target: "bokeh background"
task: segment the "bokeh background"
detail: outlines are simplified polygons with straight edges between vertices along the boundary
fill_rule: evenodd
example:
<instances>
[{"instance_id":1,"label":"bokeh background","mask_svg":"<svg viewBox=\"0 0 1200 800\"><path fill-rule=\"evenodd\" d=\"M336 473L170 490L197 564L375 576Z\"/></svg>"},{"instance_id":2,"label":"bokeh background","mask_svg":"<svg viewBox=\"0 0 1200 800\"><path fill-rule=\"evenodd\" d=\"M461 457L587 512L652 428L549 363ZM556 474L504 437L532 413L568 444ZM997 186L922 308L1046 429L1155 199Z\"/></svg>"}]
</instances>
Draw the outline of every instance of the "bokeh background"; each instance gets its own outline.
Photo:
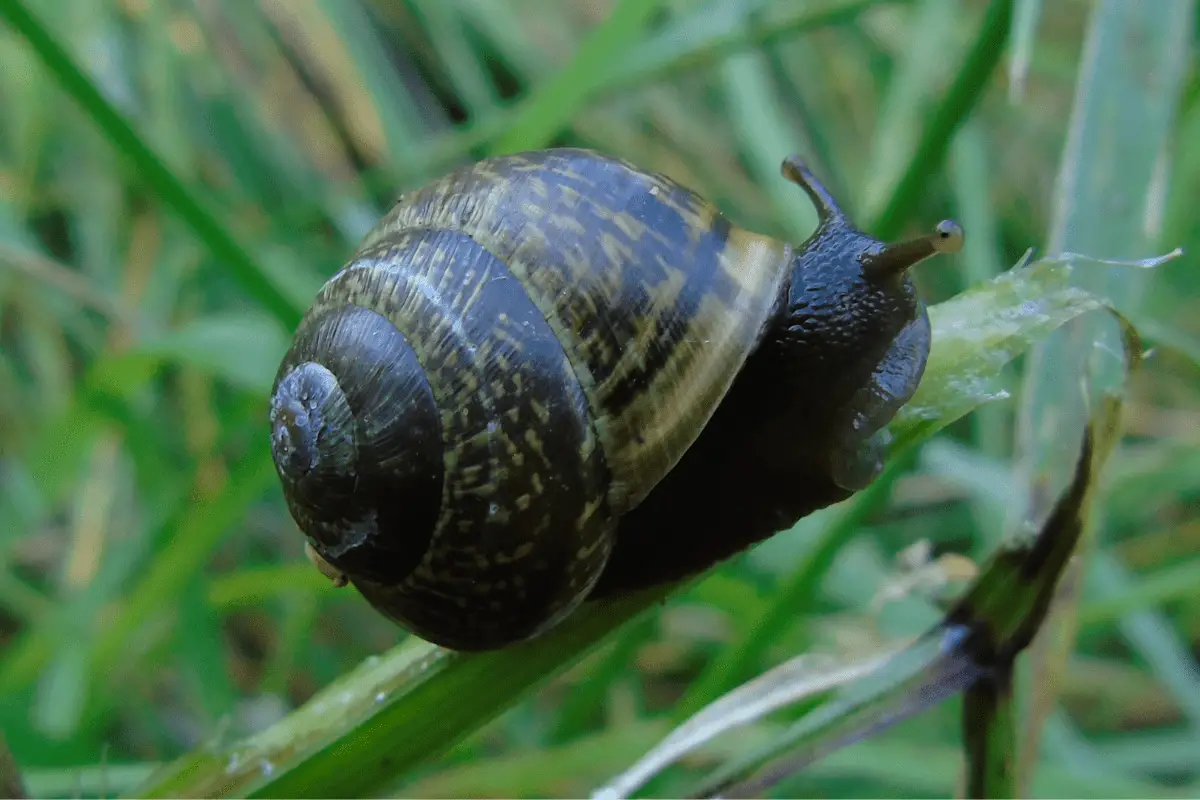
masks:
<instances>
[{"instance_id":1,"label":"bokeh background","mask_svg":"<svg viewBox=\"0 0 1200 800\"><path fill-rule=\"evenodd\" d=\"M1122 13L1120 2L661 0L644 12L607 0L39 0L26 4L170 170L239 242L271 290L301 309L395 197L454 164L532 142L597 147L673 176L712 197L738 224L801 241L816 221L809 203L777 173L785 154L804 153L867 229L909 236L950 215L968 228L966 252L921 266L915 278L931 303L1015 265L1028 249L1079 244L1097 258L1146 258L1181 246L1186 254L1142 276L1123 302L1155 351L1132 388L1127 439L1108 473L1070 661L1040 741L1040 795L1186 795L1200 788L1200 287L1195 196L1200 189L1200 27L1190 3L1165 0ZM290 331L267 301L238 277L245 266L164 203L150 178L79 107L21 37L0 23L0 727L36 795L114 795L135 786L155 765L212 742L232 740L268 726L348 669L404 637L349 591L337 592L307 564L267 456L265 400ZM720 568L482 730L423 774L397 777L397 792L416 795L583 796L645 751L664 730L651 725L719 667L769 609L787 611L743 679L809 648L863 647L919 631L936 619L938 603L1011 526L1025 366L1053 376L1055 364L1022 362L1010 372L1010 395L929 441L862 525L813 565L805 560L819 517ZM818 796L946 796L960 771L958 701L950 702L811 769L789 791ZM964 63L999 7L1008 5L1002 56L994 70L964 73ZM1094 90L1111 124L1072 125L1075 101ZM751 727L741 740L715 743L683 768L709 765L770 729ZM937 113L952 90L970 113L951 127ZM1112 140L1135 157L1112 159ZM790 580L803 562L811 580Z\"/></svg>"}]
</instances>

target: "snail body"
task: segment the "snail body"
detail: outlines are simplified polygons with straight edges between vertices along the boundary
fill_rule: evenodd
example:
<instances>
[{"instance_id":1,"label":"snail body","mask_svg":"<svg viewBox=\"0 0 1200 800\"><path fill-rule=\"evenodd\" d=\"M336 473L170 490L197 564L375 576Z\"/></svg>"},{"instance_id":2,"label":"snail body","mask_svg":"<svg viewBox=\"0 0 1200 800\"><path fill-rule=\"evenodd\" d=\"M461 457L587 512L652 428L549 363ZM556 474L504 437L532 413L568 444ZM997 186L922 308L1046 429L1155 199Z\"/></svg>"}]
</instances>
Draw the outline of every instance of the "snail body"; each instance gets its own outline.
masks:
<instances>
[{"instance_id":1,"label":"snail body","mask_svg":"<svg viewBox=\"0 0 1200 800\"><path fill-rule=\"evenodd\" d=\"M952 222L909 244L885 245L856 230L821 184L794 158L784 162L784 176L803 187L820 211L818 230L799 247L737 227L698 194L664 176L591 151L563 148L498 157L462 167L399 199L313 300L280 366L271 400L272 452L289 507L319 568L338 582L350 582L377 610L425 639L458 650L492 649L537 636L585 601L674 580L705 569L869 484L880 469L880 431L917 387L929 349L929 322L905 268L936 252L957 249L962 233Z\"/></svg>"}]
</instances>

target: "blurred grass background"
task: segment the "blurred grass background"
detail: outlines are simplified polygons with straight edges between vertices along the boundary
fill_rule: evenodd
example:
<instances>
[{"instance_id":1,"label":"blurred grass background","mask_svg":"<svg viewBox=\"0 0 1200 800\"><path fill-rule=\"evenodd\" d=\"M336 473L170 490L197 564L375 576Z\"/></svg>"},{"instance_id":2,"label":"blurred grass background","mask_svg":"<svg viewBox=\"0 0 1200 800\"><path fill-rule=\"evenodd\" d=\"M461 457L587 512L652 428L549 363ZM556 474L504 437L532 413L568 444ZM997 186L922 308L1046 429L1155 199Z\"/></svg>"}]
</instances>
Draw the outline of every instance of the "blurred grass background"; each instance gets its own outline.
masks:
<instances>
[{"instance_id":1,"label":"blurred grass background","mask_svg":"<svg viewBox=\"0 0 1200 800\"><path fill-rule=\"evenodd\" d=\"M678 178L714 198L738 223L799 241L816 221L809 203L777 176L782 156L801 151L866 226L903 236L951 215L968 227L965 255L923 265L916 276L928 301L940 301L1054 241L1055 192L1080 70L1099 87L1112 77L1083 61L1091 2L1015 3L1014 36L1000 70L965 77L958 70L993 5L977 0L790 2L783 0L156 0L39 0L29 6L148 144L260 264L287 307L301 309L395 196L461 161L539 141L601 148ZM306 562L267 457L264 407L289 328L159 198L12 31L0 28L0 724L33 792L45 796L115 794L133 787L153 766L194 748L262 730L337 676L403 636L349 592L335 592ZM1144 123L1145 147L1158 155L1143 252L1088 252L1099 257L1142 257L1182 246L1188 254L1156 270L1133 314L1156 353L1136 382L1124 445L1111 466L1072 652L1040 749L1040 795L1200 792L1200 401L1200 230L1193 201L1200 188L1200 28L1194 15L1171 62L1183 70L1183 91L1158 105L1172 112L1164 128ZM421 795L584 795L654 743L677 704L786 592L790 619L744 669L746 678L808 648L857 647L919 631L935 620L926 590L881 603L880 591L904 581L903 552L915 541L980 560L996 546L1010 503L1020 369L1012 371L1013 400L986 408L927 443L868 522L843 542L804 593L789 582L817 523L804 524L722 568L516 707L398 791ZM945 796L959 771L958 702L949 703L813 768L790 791L819 796ZM951 85L965 83L975 110L943 139L908 203L889 206ZM766 723L745 733L747 742L771 735Z\"/></svg>"}]
</instances>

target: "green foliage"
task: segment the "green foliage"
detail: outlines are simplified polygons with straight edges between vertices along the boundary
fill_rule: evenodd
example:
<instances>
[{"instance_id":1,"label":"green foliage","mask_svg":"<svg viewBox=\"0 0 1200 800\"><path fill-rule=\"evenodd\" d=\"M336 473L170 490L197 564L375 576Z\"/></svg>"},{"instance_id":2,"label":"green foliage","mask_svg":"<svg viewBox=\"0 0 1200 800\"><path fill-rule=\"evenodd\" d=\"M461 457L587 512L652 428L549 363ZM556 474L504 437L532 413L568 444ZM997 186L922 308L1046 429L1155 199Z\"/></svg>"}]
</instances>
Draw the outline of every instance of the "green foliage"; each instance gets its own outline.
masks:
<instances>
[{"instance_id":1,"label":"green foliage","mask_svg":"<svg viewBox=\"0 0 1200 800\"><path fill-rule=\"evenodd\" d=\"M1195 795L1200 738L1200 515L1200 372L1194 198L1200 189L1200 102L1194 2L1170 0L1125 13L1121 2L675 0L598 3L579 0L291 0L283 2L0 1L0 432L0 729L34 796L202 793L585 796L636 761L685 717L740 683L802 652L874 652L925 631L962 590L950 554L982 561L1067 481L1079 429L1078 376L1121 346L1080 285L1115 302L1155 349L1129 389L1125 439L1114 450L1060 609L1014 685L1019 714L998 716L1021 749L1017 778L1039 796ZM514 653L452 658L406 636L310 569L282 500L266 448L265 395L295 316L395 196L466 158L547 142L601 147L696 186L745 226L802 239L815 217L777 175L781 158L800 151L874 233L900 236L954 215L968 231L965 253L921 266L916 277L942 323L928 382L897 424L897 456L883 479L854 502L815 516L688 586L582 614L567 627ZM813 765L784 786L789 795L948 795L963 778L962 703L954 699ZM703 775L773 743L808 707L801 704L710 743L649 785L655 796L689 792ZM1147 271L1081 259L1039 260L989 283L1035 248L1137 260L1182 247L1184 255ZM1063 336L1022 357L1026 346L1073 317ZM903 555L924 539L933 555L914 566Z\"/></svg>"}]
</instances>

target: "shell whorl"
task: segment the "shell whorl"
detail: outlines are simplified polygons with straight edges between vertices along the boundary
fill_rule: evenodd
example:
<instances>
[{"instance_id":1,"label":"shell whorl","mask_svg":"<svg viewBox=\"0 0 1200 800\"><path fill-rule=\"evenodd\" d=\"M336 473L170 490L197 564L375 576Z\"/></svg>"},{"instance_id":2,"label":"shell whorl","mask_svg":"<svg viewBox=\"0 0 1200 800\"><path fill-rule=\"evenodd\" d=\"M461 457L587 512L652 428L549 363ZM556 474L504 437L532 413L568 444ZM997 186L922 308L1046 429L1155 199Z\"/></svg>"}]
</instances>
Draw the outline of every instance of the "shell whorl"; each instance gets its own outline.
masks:
<instances>
[{"instance_id":1,"label":"shell whorl","mask_svg":"<svg viewBox=\"0 0 1200 800\"><path fill-rule=\"evenodd\" d=\"M385 317L368 308L348 306L309 314L302 322L277 375L270 411L272 454L293 516L325 558L347 572L382 581L412 571L424 556L439 509L443 470L440 423L434 397L415 352L401 332ZM381 531L403 531L405 535L380 537ZM371 538L372 548L362 547Z\"/></svg>"},{"instance_id":2,"label":"shell whorl","mask_svg":"<svg viewBox=\"0 0 1200 800\"><path fill-rule=\"evenodd\" d=\"M402 198L363 241L363 252L414 227L460 230L503 263L524 288L565 349L588 402L611 475L608 503L618 516L635 507L672 468L702 430L755 345L785 280L792 250L787 244L737 228L701 196L665 176L645 172L622 160L588 150L561 148L492 158L466 165Z\"/></svg>"},{"instance_id":3,"label":"shell whorl","mask_svg":"<svg viewBox=\"0 0 1200 800\"><path fill-rule=\"evenodd\" d=\"M335 353L333 346L304 348L305 330L323 320L364 315L381 320L409 346L438 423L438 485L424 483L425 499L438 510L423 530L380 524L360 546L335 555L318 540L313 547L321 558L348 577L369 602L421 636L460 650L493 647L532 636L570 612L586 595L601 572L611 548L612 517L606 501L607 469L584 396L566 354L540 313L502 263L460 231L414 228L396 232L362 251L319 291L286 362L346 360L361 365L368 361L360 340ZM414 408L394 394L374 412L403 430ZM404 569L384 569L397 542L421 542L420 557ZM360 517L376 516L391 505L386 495L373 507L356 498L354 508ZM375 564L373 573L347 566L356 551ZM395 361L384 357L372 368L387 376L394 370Z\"/></svg>"}]
</instances>

